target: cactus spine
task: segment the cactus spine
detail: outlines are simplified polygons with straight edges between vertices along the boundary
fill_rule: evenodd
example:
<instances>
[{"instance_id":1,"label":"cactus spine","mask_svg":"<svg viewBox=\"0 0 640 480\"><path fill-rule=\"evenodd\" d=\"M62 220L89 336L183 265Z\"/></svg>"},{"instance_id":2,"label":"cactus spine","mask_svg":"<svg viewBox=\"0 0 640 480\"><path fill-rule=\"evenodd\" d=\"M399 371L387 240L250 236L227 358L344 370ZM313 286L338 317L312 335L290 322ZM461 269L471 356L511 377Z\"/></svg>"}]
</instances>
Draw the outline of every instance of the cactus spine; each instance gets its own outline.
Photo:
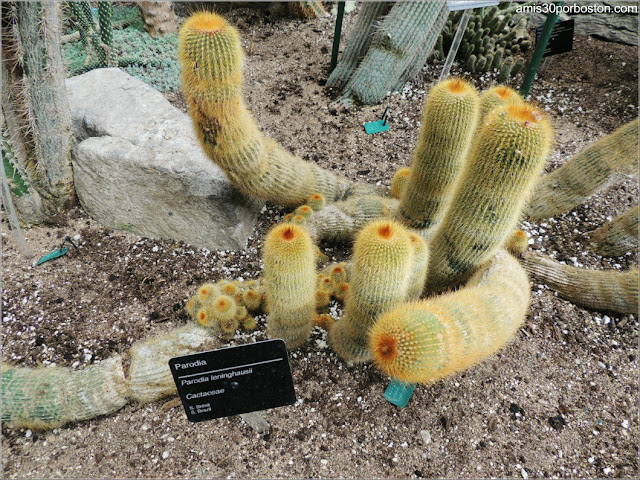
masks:
<instances>
[{"instance_id":1,"label":"cactus spine","mask_svg":"<svg viewBox=\"0 0 640 480\"><path fill-rule=\"evenodd\" d=\"M638 314L638 287L639 281L637 268L624 272L609 270L593 270L565 265L550 259L541 257L529 252L523 259L523 264L527 272L538 281L545 284L557 292L559 296L577 305L590 309L602 311L612 311L625 314Z\"/></svg>"},{"instance_id":2,"label":"cactus spine","mask_svg":"<svg viewBox=\"0 0 640 480\"><path fill-rule=\"evenodd\" d=\"M533 220L537 220L565 213L586 200L594 194L612 184L615 180L615 174L622 173L638 173L638 117L632 121L622 126L610 134L605 136L575 155L559 168L544 176L537 186L532 200L526 210L527 216Z\"/></svg>"},{"instance_id":3,"label":"cactus spine","mask_svg":"<svg viewBox=\"0 0 640 480\"><path fill-rule=\"evenodd\" d=\"M349 363L360 363L369 360L371 356L368 346L368 332L378 315L394 307L406 298L413 265L413 247L407 231L401 224L388 220L381 220L369 223L358 235L354 243L353 264L350 283L350 292L345 301L345 315L329 330L329 342L338 355Z\"/></svg>"},{"instance_id":4,"label":"cactus spine","mask_svg":"<svg viewBox=\"0 0 640 480\"><path fill-rule=\"evenodd\" d=\"M289 350L299 348L308 338L314 323L316 296L315 250L306 228L287 223L276 226L268 234L265 240L263 256L264 262L264 278L269 315L267 321L267 332L270 338L283 338Z\"/></svg>"},{"instance_id":5,"label":"cactus spine","mask_svg":"<svg viewBox=\"0 0 640 480\"><path fill-rule=\"evenodd\" d=\"M264 137L244 103L241 93L243 61L243 53L237 31L220 16L206 12L200 12L190 17L182 26L179 37L179 56L182 67L182 88L189 105L189 110L199 140L209 158L223 170L229 178L243 193L290 206L297 206L304 203L311 194L318 193L333 201L343 198L352 186L350 182L284 151L274 140Z\"/></svg>"},{"instance_id":6,"label":"cactus spine","mask_svg":"<svg viewBox=\"0 0 640 480\"><path fill-rule=\"evenodd\" d=\"M482 128L461 178L457 184L453 202L432 241L432 258L427 279L428 288L435 291L461 283L478 266L486 262L500 248L515 229L520 213L535 182L544 165L552 140L552 130L549 122L537 108L525 103L504 106L493 111Z\"/></svg>"},{"instance_id":7,"label":"cactus spine","mask_svg":"<svg viewBox=\"0 0 640 480\"><path fill-rule=\"evenodd\" d=\"M457 178L465 159L477 123L479 108L479 96L475 89L467 82L457 77L441 82L432 88L426 100L419 142L414 154L411 169L406 188L399 205L399 217L411 227L419 229L427 229L439 223L450 201L454 183Z\"/></svg>"},{"instance_id":8,"label":"cactus spine","mask_svg":"<svg viewBox=\"0 0 640 480\"><path fill-rule=\"evenodd\" d=\"M467 368L496 352L512 338L522 323L529 305L529 282L525 272L516 259L500 250L492 260L475 273L464 288L432 299L402 304L381 316L371 330L370 346L376 366L386 374L401 381L411 383L430 383Z\"/></svg>"},{"instance_id":9,"label":"cactus spine","mask_svg":"<svg viewBox=\"0 0 640 480\"><path fill-rule=\"evenodd\" d=\"M591 233L591 239L597 253L601 255L611 257L623 255L625 252L637 251L638 245L638 218L639 214L638 203L622 214Z\"/></svg>"}]
</instances>

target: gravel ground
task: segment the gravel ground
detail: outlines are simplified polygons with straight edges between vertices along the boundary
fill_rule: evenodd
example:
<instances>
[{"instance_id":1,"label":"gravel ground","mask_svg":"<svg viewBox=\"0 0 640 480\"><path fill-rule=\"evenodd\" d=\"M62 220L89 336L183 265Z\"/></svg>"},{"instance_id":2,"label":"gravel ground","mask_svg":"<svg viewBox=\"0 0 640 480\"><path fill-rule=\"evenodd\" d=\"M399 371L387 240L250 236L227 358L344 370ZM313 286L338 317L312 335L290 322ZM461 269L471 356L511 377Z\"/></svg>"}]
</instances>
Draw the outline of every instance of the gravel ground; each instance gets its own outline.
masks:
<instances>
[{"instance_id":1,"label":"gravel ground","mask_svg":"<svg viewBox=\"0 0 640 480\"><path fill-rule=\"evenodd\" d=\"M389 380L371 365L348 367L326 345L326 332L316 326L307 345L289 355L298 399L294 405L261 412L272 428L268 434L257 434L238 416L191 424L180 405L171 398L148 404L130 404L113 414L45 432L2 427L2 477L7 478L315 478L638 477L638 316L585 310L559 298L553 291L532 281L531 307L523 327L507 347L473 368L429 386L418 386L408 406L400 410L382 398ZM262 269L261 253L264 234L288 211L268 203L244 251L205 251L180 242L148 239L102 227L76 206L43 226L24 231L37 259L60 245L66 235L77 238L78 250L37 267L20 256L4 217L2 223L2 361L25 366L59 366L79 368L128 350L134 341L149 338L188 322L183 305L202 282L226 278L257 279ZM401 92L389 96L391 131L367 136L361 124L381 117L385 105L345 109L324 89L333 35L332 18L304 22L290 19L273 20L259 11L240 9L228 16L240 29L248 55L244 90L246 99L263 130L295 154L352 179L389 186L395 170L408 164L417 138L425 95L439 74L441 65L430 65ZM533 85L532 100L549 112L555 127L555 146L547 170L554 169L587 145L638 115L638 48L577 36L572 52L555 56ZM627 177L573 211L539 223L524 222L534 249L559 261L599 269L626 269L637 264L637 251L615 258L598 257L590 249L584 235L630 206L638 197L638 177ZM232 340L213 339L213 347L242 344L266 339L264 316L259 316L257 331L237 334ZM333 261L349 257L349 245L322 245L322 249ZM493 84L494 76L462 74L455 65L451 73L468 76L480 90ZM173 93L168 99L184 110L183 96ZM345 18L345 36L353 24L354 14ZM521 76L511 81L519 87Z\"/></svg>"}]
</instances>

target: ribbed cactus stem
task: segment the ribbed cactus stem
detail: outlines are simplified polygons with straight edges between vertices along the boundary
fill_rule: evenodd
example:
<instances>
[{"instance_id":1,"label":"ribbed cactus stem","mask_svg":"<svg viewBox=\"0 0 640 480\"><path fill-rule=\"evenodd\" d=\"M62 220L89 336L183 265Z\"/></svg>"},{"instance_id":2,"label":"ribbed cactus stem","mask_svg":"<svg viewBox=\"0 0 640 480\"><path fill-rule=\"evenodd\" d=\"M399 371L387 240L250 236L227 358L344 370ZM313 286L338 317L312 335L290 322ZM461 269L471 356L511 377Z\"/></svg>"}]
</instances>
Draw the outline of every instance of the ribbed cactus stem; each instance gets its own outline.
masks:
<instances>
[{"instance_id":1,"label":"ribbed cactus stem","mask_svg":"<svg viewBox=\"0 0 640 480\"><path fill-rule=\"evenodd\" d=\"M345 88L344 96L352 98L356 101L368 105L380 102L390 91L394 89L403 73L409 70L415 58L415 51L430 43L432 49L444 21L439 13L447 7L441 2L416 1L418 2L396 2L388 15L384 18L373 35L368 51ZM440 25L434 25L439 19L443 20ZM433 42L428 41L429 36L433 36ZM425 56L432 51L428 50Z\"/></svg>"},{"instance_id":2,"label":"ribbed cactus stem","mask_svg":"<svg viewBox=\"0 0 640 480\"><path fill-rule=\"evenodd\" d=\"M381 316L371 330L370 345L375 364L382 372L400 381L410 383L430 383L470 367L496 352L512 339L524 320L529 304L529 282L525 272L516 259L500 250L489 263L481 268L469 281L466 286L457 291L419 302L404 303Z\"/></svg>"},{"instance_id":3,"label":"ribbed cactus stem","mask_svg":"<svg viewBox=\"0 0 640 480\"><path fill-rule=\"evenodd\" d=\"M282 338L289 350L299 348L308 338L314 323L316 295L315 250L308 233L303 226L286 223L274 227L268 234L265 240L263 256L264 262L264 281L268 311L267 332L270 338Z\"/></svg>"},{"instance_id":4,"label":"ribbed cactus stem","mask_svg":"<svg viewBox=\"0 0 640 480\"><path fill-rule=\"evenodd\" d=\"M431 243L431 261L427 281L429 290L436 291L462 283L476 268L490 259L515 229L523 207L545 163L552 141L552 130L549 122L540 110L526 103L505 106L493 111L481 128L466 166L453 194L454 199Z\"/></svg>"},{"instance_id":5,"label":"ribbed cactus stem","mask_svg":"<svg viewBox=\"0 0 640 480\"><path fill-rule=\"evenodd\" d=\"M1 373L2 411L2 422L14 428L28 428L41 430L56 428L72 421L84 420L112 413L124 406L129 401L121 357L117 356L110 359L96 363L83 369L75 370L57 367L41 368L26 368L10 366L3 362Z\"/></svg>"},{"instance_id":6,"label":"ribbed cactus stem","mask_svg":"<svg viewBox=\"0 0 640 480\"><path fill-rule=\"evenodd\" d=\"M420 298L424 290L428 270L429 254L429 248L427 243L422 237L410 231L409 236L413 250L413 260L406 300L416 300Z\"/></svg>"},{"instance_id":7,"label":"ribbed cactus stem","mask_svg":"<svg viewBox=\"0 0 640 480\"><path fill-rule=\"evenodd\" d=\"M528 252L524 257L523 264L527 272L540 283L545 284L556 292L561 297L585 308L600 311L612 311L625 314L638 314L638 289L639 281L637 268L631 269L625 272L610 270L594 270L571 266Z\"/></svg>"},{"instance_id":8,"label":"ribbed cactus stem","mask_svg":"<svg viewBox=\"0 0 640 480\"><path fill-rule=\"evenodd\" d=\"M241 94L244 60L238 32L220 16L205 11L193 15L182 25L179 37L179 56L182 68L182 90L189 104L189 110L199 140L209 158L225 172L233 184L243 193L284 205L295 206L303 204L311 194L320 193L332 202L345 197L351 188L352 183L283 150L274 140L264 137L246 106Z\"/></svg>"},{"instance_id":9,"label":"ribbed cactus stem","mask_svg":"<svg viewBox=\"0 0 640 480\"><path fill-rule=\"evenodd\" d=\"M360 10L339 62L331 73L327 81L327 86L341 88L347 83L352 74L357 68L358 64L365 55L370 44L373 32L375 28L376 22L387 6L388 2L379 1L375 2L367 2L363 3Z\"/></svg>"},{"instance_id":10,"label":"ribbed cactus stem","mask_svg":"<svg viewBox=\"0 0 640 480\"><path fill-rule=\"evenodd\" d=\"M350 291L345 303L345 315L329 331L329 342L338 355L348 363L360 363L372 359L368 346L368 334L377 317L405 300L413 267L414 248L409 237L409 232L399 223L388 220L380 220L369 223L358 235L354 244L353 265L350 283Z\"/></svg>"},{"instance_id":11,"label":"ribbed cactus stem","mask_svg":"<svg viewBox=\"0 0 640 480\"><path fill-rule=\"evenodd\" d=\"M533 220L537 220L558 215L569 211L586 200L597 192L606 188L614 182L617 174L632 174L638 172L638 117L632 121L620 127L612 133L603 137L575 155L559 168L544 176L536 187L534 195L526 210L526 215Z\"/></svg>"},{"instance_id":12,"label":"ribbed cactus stem","mask_svg":"<svg viewBox=\"0 0 640 480\"><path fill-rule=\"evenodd\" d=\"M464 163L477 124L479 109L479 94L468 82L458 78L451 78L439 83L432 88L426 100L423 116L423 122L417 147L414 153L409 177L398 210L398 218L415 229L428 229L439 223L452 199L453 187Z\"/></svg>"},{"instance_id":13,"label":"ribbed cactus stem","mask_svg":"<svg viewBox=\"0 0 640 480\"><path fill-rule=\"evenodd\" d=\"M637 252L638 246L638 228L639 224L638 220L639 214L638 204L636 204L625 212L591 233L590 237L597 253L604 256L613 257L622 255L628 252Z\"/></svg>"}]
</instances>

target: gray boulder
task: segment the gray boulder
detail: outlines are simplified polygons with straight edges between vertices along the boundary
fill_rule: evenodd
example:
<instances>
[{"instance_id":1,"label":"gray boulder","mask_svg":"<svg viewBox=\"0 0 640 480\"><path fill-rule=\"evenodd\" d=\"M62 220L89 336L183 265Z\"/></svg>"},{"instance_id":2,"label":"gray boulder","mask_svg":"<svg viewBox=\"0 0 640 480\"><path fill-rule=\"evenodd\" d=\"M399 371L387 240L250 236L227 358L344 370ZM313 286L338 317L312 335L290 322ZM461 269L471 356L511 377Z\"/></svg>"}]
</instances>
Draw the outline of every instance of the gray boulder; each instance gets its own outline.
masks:
<instances>
[{"instance_id":1,"label":"gray boulder","mask_svg":"<svg viewBox=\"0 0 640 480\"><path fill-rule=\"evenodd\" d=\"M118 69L96 69L67 80L67 90L77 142L72 157L76 193L83 208L95 220L111 228L125 230L151 238L181 240L196 247L211 249L243 249L253 230L263 202L242 195L230 183L223 172L206 157L197 140L189 117L169 103L160 92Z\"/></svg>"}]
</instances>

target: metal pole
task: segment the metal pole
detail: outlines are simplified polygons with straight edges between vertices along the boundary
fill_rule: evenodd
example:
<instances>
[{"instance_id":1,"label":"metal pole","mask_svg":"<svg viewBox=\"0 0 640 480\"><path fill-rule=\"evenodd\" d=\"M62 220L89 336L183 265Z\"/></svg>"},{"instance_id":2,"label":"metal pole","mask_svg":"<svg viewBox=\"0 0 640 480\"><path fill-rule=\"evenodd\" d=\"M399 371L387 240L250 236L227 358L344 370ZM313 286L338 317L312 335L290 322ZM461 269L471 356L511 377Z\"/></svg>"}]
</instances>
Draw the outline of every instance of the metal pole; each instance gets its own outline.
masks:
<instances>
[{"instance_id":1,"label":"metal pole","mask_svg":"<svg viewBox=\"0 0 640 480\"><path fill-rule=\"evenodd\" d=\"M329 69L329 74L336 68L339 49L342 26L343 19L345 7L345 1L339 1L338 4L336 22L334 34L332 54L331 61Z\"/></svg>"},{"instance_id":2,"label":"metal pole","mask_svg":"<svg viewBox=\"0 0 640 480\"><path fill-rule=\"evenodd\" d=\"M457 30L448 53L447 57L440 75L439 81L445 80L448 76L453 62L455 58L465 30L471 15L471 9L466 9L463 13L458 25Z\"/></svg>"},{"instance_id":3,"label":"metal pole","mask_svg":"<svg viewBox=\"0 0 640 480\"><path fill-rule=\"evenodd\" d=\"M525 75L520 91L521 95L526 98L528 94L537 72L545 50L551 36L551 33L556 23L558 16L557 12L548 14L538 41L527 69ZM553 2L557 6L563 6L564 0L559 2Z\"/></svg>"}]
</instances>

